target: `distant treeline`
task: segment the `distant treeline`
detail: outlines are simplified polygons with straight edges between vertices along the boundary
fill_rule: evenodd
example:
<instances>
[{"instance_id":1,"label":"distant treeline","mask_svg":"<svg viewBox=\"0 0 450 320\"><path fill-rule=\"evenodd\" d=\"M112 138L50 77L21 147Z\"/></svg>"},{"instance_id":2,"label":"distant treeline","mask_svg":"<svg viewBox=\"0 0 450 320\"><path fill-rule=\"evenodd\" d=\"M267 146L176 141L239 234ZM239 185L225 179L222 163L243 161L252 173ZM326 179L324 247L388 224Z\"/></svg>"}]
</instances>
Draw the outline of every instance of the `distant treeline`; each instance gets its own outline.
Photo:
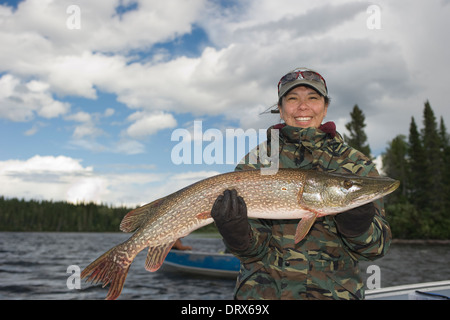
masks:
<instances>
[{"instance_id":1,"label":"distant treeline","mask_svg":"<svg viewBox=\"0 0 450 320\"><path fill-rule=\"evenodd\" d=\"M103 204L87 203L80 203L76 204L60 201L56 202L43 200L43 201L32 200L6 199L0 195L0 231L67 232L120 232L119 227L122 218L130 211L135 208L118 207L114 207ZM199 229L200 232L216 232L217 230L214 224L212 224Z\"/></svg>"},{"instance_id":2,"label":"distant treeline","mask_svg":"<svg viewBox=\"0 0 450 320\"><path fill-rule=\"evenodd\" d=\"M67 232L81 231L86 232L110 232L119 231L119 226L121 221L125 214L131 210L130 208L121 207L117 208L105 205L99 205L92 203L82 203L74 204L60 201L56 202L43 200L43 201L32 200L6 199L0 196L0 231L44 231Z\"/></svg>"}]
</instances>

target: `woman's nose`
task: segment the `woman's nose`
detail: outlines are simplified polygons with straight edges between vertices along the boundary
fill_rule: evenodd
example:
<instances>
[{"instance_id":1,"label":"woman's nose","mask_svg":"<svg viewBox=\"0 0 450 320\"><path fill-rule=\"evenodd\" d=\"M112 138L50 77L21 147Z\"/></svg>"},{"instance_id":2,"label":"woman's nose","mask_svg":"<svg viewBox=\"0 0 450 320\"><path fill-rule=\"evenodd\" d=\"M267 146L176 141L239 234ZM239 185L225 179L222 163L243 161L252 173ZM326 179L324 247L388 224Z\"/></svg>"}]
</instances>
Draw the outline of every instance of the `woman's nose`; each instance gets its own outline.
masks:
<instances>
[{"instance_id":1,"label":"woman's nose","mask_svg":"<svg viewBox=\"0 0 450 320\"><path fill-rule=\"evenodd\" d=\"M296 107L300 110L304 110L308 108L307 103L306 101L302 100L300 100L298 106Z\"/></svg>"}]
</instances>

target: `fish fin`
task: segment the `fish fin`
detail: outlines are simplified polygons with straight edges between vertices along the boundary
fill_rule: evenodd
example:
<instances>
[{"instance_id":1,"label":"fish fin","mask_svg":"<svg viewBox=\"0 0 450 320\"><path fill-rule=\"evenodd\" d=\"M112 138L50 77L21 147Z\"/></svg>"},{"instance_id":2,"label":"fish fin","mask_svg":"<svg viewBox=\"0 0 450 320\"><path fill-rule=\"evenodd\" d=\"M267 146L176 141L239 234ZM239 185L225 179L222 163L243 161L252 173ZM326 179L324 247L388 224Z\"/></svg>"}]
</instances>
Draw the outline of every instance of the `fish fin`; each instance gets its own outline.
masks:
<instances>
[{"instance_id":1,"label":"fish fin","mask_svg":"<svg viewBox=\"0 0 450 320\"><path fill-rule=\"evenodd\" d=\"M297 226L295 236L295 242L296 244L300 242L308 233L315 221L317 217L317 213L309 212L305 217L301 219Z\"/></svg>"},{"instance_id":2,"label":"fish fin","mask_svg":"<svg viewBox=\"0 0 450 320\"><path fill-rule=\"evenodd\" d=\"M124 232L132 232L142 225L147 221L149 215L157 211L157 209L161 204L165 198L161 198L131 211L125 215L120 224L120 230Z\"/></svg>"},{"instance_id":3,"label":"fish fin","mask_svg":"<svg viewBox=\"0 0 450 320\"><path fill-rule=\"evenodd\" d=\"M104 287L110 283L111 283L106 299L107 300L113 300L119 297L123 288L132 260L127 263L122 263L125 261L118 258L117 249L118 245L108 251L98 258L84 269L81 274L81 279L87 278L86 281L95 284L102 283Z\"/></svg>"},{"instance_id":4,"label":"fish fin","mask_svg":"<svg viewBox=\"0 0 450 320\"><path fill-rule=\"evenodd\" d=\"M196 216L197 219L203 219L201 220L211 218L211 211L206 211L204 212L198 213Z\"/></svg>"},{"instance_id":5,"label":"fish fin","mask_svg":"<svg viewBox=\"0 0 450 320\"><path fill-rule=\"evenodd\" d=\"M146 260L145 267L147 271L153 272L157 271L160 268L164 261L167 255L171 249L175 241L168 243L158 246L154 247L150 247L148 253Z\"/></svg>"}]
</instances>

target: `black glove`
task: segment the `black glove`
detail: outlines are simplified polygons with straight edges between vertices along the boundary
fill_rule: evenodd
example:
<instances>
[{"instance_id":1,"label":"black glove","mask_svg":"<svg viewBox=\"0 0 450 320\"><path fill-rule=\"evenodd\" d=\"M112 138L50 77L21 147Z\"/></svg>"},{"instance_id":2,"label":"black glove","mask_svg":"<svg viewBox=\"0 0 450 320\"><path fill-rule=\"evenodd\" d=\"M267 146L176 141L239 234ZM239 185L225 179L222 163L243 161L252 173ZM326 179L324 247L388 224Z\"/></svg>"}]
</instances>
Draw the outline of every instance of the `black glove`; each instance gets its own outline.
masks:
<instances>
[{"instance_id":1,"label":"black glove","mask_svg":"<svg viewBox=\"0 0 450 320\"><path fill-rule=\"evenodd\" d=\"M245 251L250 246L251 228L248 222L247 209L245 202L242 197L238 196L236 190L225 190L223 195L219 195L214 204L211 211L211 215L214 220L216 225L226 244L229 248L235 251Z\"/></svg>"},{"instance_id":2,"label":"black glove","mask_svg":"<svg viewBox=\"0 0 450 320\"><path fill-rule=\"evenodd\" d=\"M375 207L373 203L369 203L364 205L347 211L339 214L335 216L335 221L337 225L339 232L345 236L350 237L356 237L362 234L368 230L371 224L376 213Z\"/></svg>"}]
</instances>

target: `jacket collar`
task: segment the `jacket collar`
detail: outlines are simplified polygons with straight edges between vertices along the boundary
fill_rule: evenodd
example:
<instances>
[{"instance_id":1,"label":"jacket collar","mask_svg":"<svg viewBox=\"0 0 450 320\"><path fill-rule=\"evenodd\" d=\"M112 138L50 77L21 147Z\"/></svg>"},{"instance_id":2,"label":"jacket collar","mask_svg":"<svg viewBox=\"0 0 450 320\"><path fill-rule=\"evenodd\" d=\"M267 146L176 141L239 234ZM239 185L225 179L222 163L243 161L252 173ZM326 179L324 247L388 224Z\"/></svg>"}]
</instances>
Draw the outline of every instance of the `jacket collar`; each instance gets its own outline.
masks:
<instances>
[{"instance_id":1,"label":"jacket collar","mask_svg":"<svg viewBox=\"0 0 450 320\"><path fill-rule=\"evenodd\" d=\"M302 144L306 147L310 149L317 149L321 147L325 144L330 140L337 140L342 143L342 138L338 132L337 134L336 127L334 122L328 122L323 124L318 128L300 128L291 126L284 124L278 124L270 127L267 132L267 135L269 142L271 137L271 129L280 129L280 139L287 143L293 143Z\"/></svg>"}]
</instances>

